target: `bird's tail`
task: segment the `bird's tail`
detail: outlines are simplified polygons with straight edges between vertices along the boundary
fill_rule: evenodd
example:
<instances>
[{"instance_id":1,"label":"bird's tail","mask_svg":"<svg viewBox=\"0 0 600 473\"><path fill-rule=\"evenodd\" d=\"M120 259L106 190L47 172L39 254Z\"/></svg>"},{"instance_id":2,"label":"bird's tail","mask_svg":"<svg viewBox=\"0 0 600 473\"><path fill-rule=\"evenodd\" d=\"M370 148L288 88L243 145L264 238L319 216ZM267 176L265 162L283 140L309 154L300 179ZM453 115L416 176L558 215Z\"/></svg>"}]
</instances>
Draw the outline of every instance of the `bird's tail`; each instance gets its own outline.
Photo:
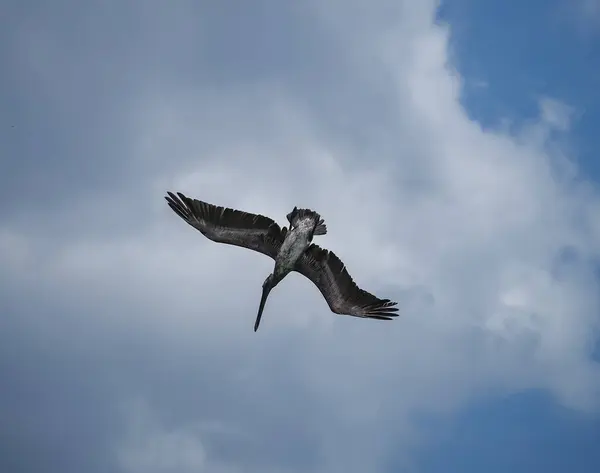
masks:
<instances>
[{"instance_id":1,"label":"bird's tail","mask_svg":"<svg viewBox=\"0 0 600 473\"><path fill-rule=\"evenodd\" d=\"M316 227L314 233L314 235L324 235L327 233L327 229L326 224L325 224L323 219L320 219L319 222Z\"/></svg>"},{"instance_id":2,"label":"bird's tail","mask_svg":"<svg viewBox=\"0 0 600 473\"><path fill-rule=\"evenodd\" d=\"M327 232L327 228L323 218L321 218L319 213L309 209L299 209L296 207L294 207L293 211L288 214L287 219L293 227L297 227L300 221L309 219L315 222L315 228L314 235L325 235Z\"/></svg>"}]
</instances>

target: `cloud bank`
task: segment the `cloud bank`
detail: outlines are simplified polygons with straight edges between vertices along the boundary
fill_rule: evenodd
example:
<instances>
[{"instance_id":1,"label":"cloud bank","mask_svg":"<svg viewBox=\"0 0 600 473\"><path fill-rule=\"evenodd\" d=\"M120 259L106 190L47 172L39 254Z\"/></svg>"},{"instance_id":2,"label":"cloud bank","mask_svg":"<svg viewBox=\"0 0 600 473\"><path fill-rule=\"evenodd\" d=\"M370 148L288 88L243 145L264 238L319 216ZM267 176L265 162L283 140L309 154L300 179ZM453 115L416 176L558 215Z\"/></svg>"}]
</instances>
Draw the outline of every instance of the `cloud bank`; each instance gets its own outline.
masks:
<instances>
[{"instance_id":1,"label":"cloud bank","mask_svg":"<svg viewBox=\"0 0 600 473\"><path fill-rule=\"evenodd\" d=\"M598 305L596 263L600 248L600 200L596 187L581 177L566 145L572 110L554 98L541 98L538 120L486 130L469 119L461 103L462 79L449 60L449 26L435 22L436 4L430 1L376 2L368 10L359 2L328 0L296 6L265 0L243 14L231 16L228 1L211 7L185 1L169 9L161 3L126 2L119 13L103 2L72 7L66 17L42 8L19 11L10 32L11 90L22 111L4 147L16 158L11 177L0 178L8 198L0 209L0 288L4 308L0 372L12 384L0 397L6 470L49 471L49 464L66 471L178 472L383 472L392 463L415 467L413 453L427 446L429 434L421 416L449 416L480 395L500 396L528 389L547 390L572 409L594 412L598 408L599 370L592 356L597 335ZM161 198L166 190L181 191L205 201L270 215L281 223L294 205L318 209L330 230L318 243L338 253L359 285L382 296L398 300L402 316L392 323L379 323L332 315L313 284L293 274L272 293L259 333L251 331L262 283L273 263L261 255L209 242L175 216Z\"/></svg>"}]
</instances>

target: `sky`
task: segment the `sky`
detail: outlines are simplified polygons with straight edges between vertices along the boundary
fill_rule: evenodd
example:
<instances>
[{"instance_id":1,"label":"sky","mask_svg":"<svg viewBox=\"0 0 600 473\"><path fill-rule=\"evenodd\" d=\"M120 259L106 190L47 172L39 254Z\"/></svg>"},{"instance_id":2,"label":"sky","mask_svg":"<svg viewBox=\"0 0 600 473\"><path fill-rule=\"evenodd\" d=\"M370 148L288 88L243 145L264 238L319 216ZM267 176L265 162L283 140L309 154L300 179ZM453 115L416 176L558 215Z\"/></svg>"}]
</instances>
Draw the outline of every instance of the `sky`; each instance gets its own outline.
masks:
<instances>
[{"instance_id":1,"label":"sky","mask_svg":"<svg viewBox=\"0 0 600 473\"><path fill-rule=\"evenodd\" d=\"M600 165L596 157L599 112L600 4L597 0L506 2L499 0L421 0L193 1L161 2L157 0L21 2L5 1L0 32L0 269L0 471L15 473L326 473L559 472L588 473L600 469L600 341L598 330L600 302ZM401 316L391 323L332 315L315 286L297 274L287 277L271 295L258 333L252 331L262 283L274 263L263 255L210 242L173 213L162 198L168 189L205 201L270 216L282 224L293 206L317 209L329 230L315 242L336 252L361 288L398 302Z\"/></svg>"}]
</instances>

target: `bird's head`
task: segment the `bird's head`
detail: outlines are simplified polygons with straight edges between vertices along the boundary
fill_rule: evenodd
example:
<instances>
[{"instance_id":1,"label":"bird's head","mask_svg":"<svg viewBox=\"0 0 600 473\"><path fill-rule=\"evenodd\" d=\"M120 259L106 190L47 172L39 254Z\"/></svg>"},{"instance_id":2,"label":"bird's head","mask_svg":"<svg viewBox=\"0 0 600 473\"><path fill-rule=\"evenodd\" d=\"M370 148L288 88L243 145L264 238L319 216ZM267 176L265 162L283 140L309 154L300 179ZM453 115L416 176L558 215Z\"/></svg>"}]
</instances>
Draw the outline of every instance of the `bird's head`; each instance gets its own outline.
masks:
<instances>
[{"instance_id":1,"label":"bird's head","mask_svg":"<svg viewBox=\"0 0 600 473\"><path fill-rule=\"evenodd\" d=\"M274 286L273 285L274 278L273 274L269 274L263 283L263 288L270 287Z\"/></svg>"},{"instance_id":2,"label":"bird's head","mask_svg":"<svg viewBox=\"0 0 600 473\"><path fill-rule=\"evenodd\" d=\"M270 289L274 288L282 279L281 277L277 277L272 272L265 280L263 283L263 289L268 287Z\"/></svg>"}]
</instances>

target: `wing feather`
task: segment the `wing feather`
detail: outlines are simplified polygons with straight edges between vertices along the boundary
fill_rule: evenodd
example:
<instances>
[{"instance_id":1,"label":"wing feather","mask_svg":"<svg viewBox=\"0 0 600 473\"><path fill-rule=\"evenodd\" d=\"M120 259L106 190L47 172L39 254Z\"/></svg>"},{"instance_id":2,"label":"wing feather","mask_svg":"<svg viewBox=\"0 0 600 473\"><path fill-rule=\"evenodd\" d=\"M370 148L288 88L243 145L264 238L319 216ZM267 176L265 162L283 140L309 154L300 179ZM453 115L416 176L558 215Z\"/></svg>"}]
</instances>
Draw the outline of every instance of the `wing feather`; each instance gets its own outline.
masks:
<instances>
[{"instance_id":1,"label":"wing feather","mask_svg":"<svg viewBox=\"0 0 600 473\"><path fill-rule=\"evenodd\" d=\"M179 192L175 194L167 192L166 200L171 209L185 221L212 241L247 248L261 253L275 259L280 246L286 234L273 219L264 216L214 205L195 199L190 198Z\"/></svg>"},{"instance_id":2,"label":"wing feather","mask_svg":"<svg viewBox=\"0 0 600 473\"><path fill-rule=\"evenodd\" d=\"M345 315L383 320L391 320L398 315L397 303L386 299L381 299L358 287L351 277L342 261L332 252L313 244L308 247L296 264L295 270L308 278L315 284L326 300L332 312Z\"/></svg>"}]
</instances>

